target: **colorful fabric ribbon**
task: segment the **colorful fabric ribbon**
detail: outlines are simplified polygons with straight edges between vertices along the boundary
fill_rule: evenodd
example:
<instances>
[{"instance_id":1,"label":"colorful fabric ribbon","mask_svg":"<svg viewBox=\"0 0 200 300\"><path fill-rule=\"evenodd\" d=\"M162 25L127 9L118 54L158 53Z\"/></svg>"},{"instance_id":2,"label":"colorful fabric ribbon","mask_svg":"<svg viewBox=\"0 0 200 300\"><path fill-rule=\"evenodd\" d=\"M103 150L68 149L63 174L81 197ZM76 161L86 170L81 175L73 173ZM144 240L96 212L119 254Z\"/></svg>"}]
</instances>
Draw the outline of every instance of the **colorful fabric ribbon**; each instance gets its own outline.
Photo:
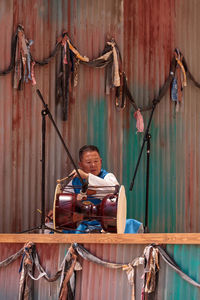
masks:
<instances>
[{"instance_id":1,"label":"colorful fabric ribbon","mask_svg":"<svg viewBox=\"0 0 200 300\"><path fill-rule=\"evenodd\" d=\"M182 62L183 58L183 56L180 51L180 50L176 48L174 52L174 54L176 62L176 66L174 76L172 81L171 90L171 97L172 101L174 101L176 105L176 111L180 110L179 109L179 104L182 102L183 98L183 88L187 86L187 83L186 72Z\"/></svg>"},{"instance_id":2,"label":"colorful fabric ribbon","mask_svg":"<svg viewBox=\"0 0 200 300\"><path fill-rule=\"evenodd\" d=\"M144 124L143 117L139 109L134 113L134 117L136 118L136 127L138 131L137 130L137 134L139 132L144 132Z\"/></svg>"}]
</instances>

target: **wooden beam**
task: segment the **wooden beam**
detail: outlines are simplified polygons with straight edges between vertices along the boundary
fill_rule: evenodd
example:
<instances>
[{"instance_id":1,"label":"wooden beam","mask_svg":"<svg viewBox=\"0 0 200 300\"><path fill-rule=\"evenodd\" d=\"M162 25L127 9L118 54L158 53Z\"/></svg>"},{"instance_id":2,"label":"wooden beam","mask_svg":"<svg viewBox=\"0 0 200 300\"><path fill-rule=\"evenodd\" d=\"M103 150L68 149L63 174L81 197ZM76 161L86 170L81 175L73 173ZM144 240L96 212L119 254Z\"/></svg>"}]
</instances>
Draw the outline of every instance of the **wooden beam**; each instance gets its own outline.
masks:
<instances>
[{"instance_id":1,"label":"wooden beam","mask_svg":"<svg viewBox=\"0 0 200 300\"><path fill-rule=\"evenodd\" d=\"M149 244L153 243L158 244L200 244L200 233L159 233L137 234L59 234L53 233L55 234L0 234L0 243L25 243L29 241L36 243L46 243L53 244L57 243L59 244L74 243L74 242L87 244Z\"/></svg>"}]
</instances>

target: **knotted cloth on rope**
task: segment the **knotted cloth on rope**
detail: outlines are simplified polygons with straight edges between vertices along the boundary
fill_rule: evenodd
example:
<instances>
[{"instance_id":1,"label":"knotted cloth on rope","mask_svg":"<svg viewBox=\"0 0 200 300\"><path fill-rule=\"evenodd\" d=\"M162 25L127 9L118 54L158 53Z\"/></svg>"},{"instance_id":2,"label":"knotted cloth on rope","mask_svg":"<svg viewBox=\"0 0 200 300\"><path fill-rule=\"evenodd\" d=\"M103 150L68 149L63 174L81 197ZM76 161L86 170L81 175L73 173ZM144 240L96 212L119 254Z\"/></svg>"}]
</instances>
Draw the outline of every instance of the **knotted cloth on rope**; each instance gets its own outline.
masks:
<instances>
[{"instance_id":1,"label":"knotted cloth on rope","mask_svg":"<svg viewBox=\"0 0 200 300\"><path fill-rule=\"evenodd\" d=\"M50 282L56 281L59 277L61 278L58 299L62 300L66 299L66 295L68 295L68 299L73 300L75 291L75 277L74 272L82 269L80 264L77 260L77 254L84 259L108 268L119 269L126 271L128 280L132 287L132 300L135 299L134 279L135 273L135 267L139 265L144 265L144 273L143 280L144 278L143 292L142 297L146 293L152 293L156 287L156 274L159 270L158 257L158 252L164 261L186 281L196 287L200 288L200 283L197 282L184 273L176 263L162 247L158 245L152 244L146 247L145 248L142 255L136 258L130 263L121 264L119 263L112 263L104 261L92 254L82 246L76 243L72 244L68 250L56 274L51 277L49 276L40 264L35 245L31 242L29 242L15 254L0 262L0 267L4 267L11 263L21 256L22 256L20 267L21 274L18 300L30 300L31 296L32 284L30 279L37 280L43 278ZM33 273L33 272L35 266L39 274L36 278ZM74 284L70 284L72 280Z\"/></svg>"},{"instance_id":2,"label":"knotted cloth on rope","mask_svg":"<svg viewBox=\"0 0 200 300\"><path fill-rule=\"evenodd\" d=\"M82 56L78 51L73 45L68 35L67 31L64 31L61 37L58 38L57 41L61 46L58 55L59 55L58 62L57 70L56 87L56 98L57 102L61 102L62 108L62 117L63 121L67 120L68 110L69 97L72 90L77 84L78 78L78 69L79 61L83 61L86 62L90 60L86 56Z\"/></svg>"},{"instance_id":3,"label":"knotted cloth on rope","mask_svg":"<svg viewBox=\"0 0 200 300\"><path fill-rule=\"evenodd\" d=\"M144 258L144 270L143 279L144 279L142 291L142 299L145 299L145 293L149 293L147 294L154 292L156 288L156 274L159 270L158 257L158 249L154 248L152 245L148 245L150 246L145 247L143 254Z\"/></svg>"},{"instance_id":4,"label":"knotted cloth on rope","mask_svg":"<svg viewBox=\"0 0 200 300\"><path fill-rule=\"evenodd\" d=\"M143 293L150 293L155 291L156 285L156 279L155 277L158 270L159 272L158 256L158 252L165 262L185 280L189 283L196 287L200 288L200 284L195 281L182 271L165 250L161 246L153 244L146 247L145 248L142 256L134 259L131 263L125 264L119 264L106 262L93 255L87 250L82 246L76 243L75 242L72 246L78 253L81 257L87 260L100 265L110 268L119 269L121 268L127 272L128 280L131 285L133 285L134 279L134 267L143 264L144 266L144 277L143 275L144 280ZM133 291L132 296L135 295Z\"/></svg>"},{"instance_id":5,"label":"knotted cloth on rope","mask_svg":"<svg viewBox=\"0 0 200 300\"><path fill-rule=\"evenodd\" d=\"M194 286L200 288L200 283L197 282L191 278L181 270L179 266L176 263L162 247L158 245L152 245L158 249L159 253L164 261L176 272L180 275L182 279L183 279Z\"/></svg>"},{"instance_id":6,"label":"knotted cloth on rope","mask_svg":"<svg viewBox=\"0 0 200 300\"><path fill-rule=\"evenodd\" d=\"M31 293L31 288L29 278L36 281L43 278L49 282L55 281L60 277L61 277L59 293L59 300L63 300L66 299L66 296L69 295L69 299L72 300L74 299L75 290L75 284L71 285L69 280L73 277L74 282L74 270L81 270L81 265L77 262L77 258L71 246L70 248L69 248L63 260L59 269L56 274L51 277L49 276L40 264L38 255L34 244L30 242L24 246L24 254L22 258L21 267L21 273L19 293L19 299L22 300L31 299L25 297L30 297ZM39 275L36 278L33 274L33 269L35 265Z\"/></svg>"},{"instance_id":7,"label":"knotted cloth on rope","mask_svg":"<svg viewBox=\"0 0 200 300\"><path fill-rule=\"evenodd\" d=\"M32 39L31 41L26 39L23 26L19 24L11 46L11 61L10 65L6 70L2 71L0 71L0 75L5 75L12 71L14 68L14 88L21 90L23 86L23 83L30 81L34 84L35 84L34 72L33 67L34 66L30 51L30 47L33 43Z\"/></svg>"},{"instance_id":8,"label":"knotted cloth on rope","mask_svg":"<svg viewBox=\"0 0 200 300\"><path fill-rule=\"evenodd\" d=\"M182 62L183 58L183 56L179 49L177 48L175 48L174 54L177 64L176 62L176 67L171 87L171 98L175 103L176 108L176 112L180 111L179 110L179 107L183 99L183 88L187 86L187 81L185 69Z\"/></svg>"},{"instance_id":9,"label":"knotted cloth on rope","mask_svg":"<svg viewBox=\"0 0 200 300\"><path fill-rule=\"evenodd\" d=\"M30 273L32 276L33 270L33 266L35 247L32 242L28 242L24 247L24 252L23 254L19 272L21 273L19 285L19 292L18 299L21 300L27 300L32 299L32 282L30 279Z\"/></svg>"},{"instance_id":10,"label":"knotted cloth on rope","mask_svg":"<svg viewBox=\"0 0 200 300\"><path fill-rule=\"evenodd\" d=\"M6 259L1 262L0 263L0 267L4 267L15 261L19 257L23 254L24 250L24 247L22 248L16 253L12 255Z\"/></svg>"},{"instance_id":11,"label":"knotted cloth on rope","mask_svg":"<svg viewBox=\"0 0 200 300\"><path fill-rule=\"evenodd\" d=\"M156 265L159 270L158 262L158 258L154 253L158 251L151 246L148 246L145 248L143 256L135 258L131 263L123 264L106 262L93 255L82 246L75 243L72 246L82 258L89 261L103 266L107 268L117 269L121 269L125 271L126 271L127 277L129 283L132 287L132 295L131 300L135 300L135 288L134 284L135 280L134 281L135 275L135 267L141 264L143 265L146 264L145 273L146 275L147 273L147 279L144 285L145 285L145 292L149 293L154 291L155 289L155 285ZM152 253L148 255L147 254L147 253Z\"/></svg>"},{"instance_id":12,"label":"knotted cloth on rope","mask_svg":"<svg viewBox=\"0 0 200 300\"><path fill-rule=\"evenodd\" d=\"M85 56L82 56L70 40L68 33L64 31L61 37L58 38L55 47L48 57L41 61L37 60L31 55L30 47L33 42L34 41L26 39L23 26L19 24L11 46L11 61L9 66L5 71L0 71L0 75L6 75L14 69L14 88L21 90L23 87L23 83L28 83L30 80L34 86L36 83L34 72L34 66L39 65L43 66L49 63L51 59L59 53L60 57L56 80L56 96L57 102L61 102L62 108L62 119L67 121L68 104L70 95L73 89L77 85L78 75L78 67L80 62L88 66L98 68L105 67L105 90L106 94L110 94L110 88L115 87L115 104L117 109L124 109L126 104L126 99L128 99L136 111L144 112L152 109L155 104L159 103L167 91L172 82L172 90L176 92L172 94L172 98L177 104L181 101L182 97L181 91L183 86L186 86L186 75L194 83L196 87L200 88L200 83L195 80L189 70L185 59L181 52L176 48L171 63L170 73L165 82L159 91L158 97L152 100L152 103L144 107L138 107L128 87L127 80L125 73L122 69L122 61L120 52L115 40L111 38L106 44L104 49L100 56L97 58L90 60ZM178 93L178 97L179 101L176 101L175 93ZM182 70L183 78L182 80L180 71ZM176 109L178 110L178 104Z\"/></svg>"},{"instance_id":13,"label":"knotted cloth on rope","mask_svg":"<svg viewBox=\"0 0 200 300\"><path fill-rule=\"evenodd\" d=\"M122 68L122 64L121 55L118 46L116 42L113 38L109 41L107 41L105 46L102 52L99 57L91 60L87 62L80 62L83 64L88 65L86 66L97 68L101 68L105 67L105 92L108 96L110 93L110 89L114 87L115 89L115 101L116 107L121 109L125 107L124 91L126 91L123 89L125 82L125 73L123 74L121 70ZM119 104L121 101L121 105Z\"/></svg>"}]
</instances>

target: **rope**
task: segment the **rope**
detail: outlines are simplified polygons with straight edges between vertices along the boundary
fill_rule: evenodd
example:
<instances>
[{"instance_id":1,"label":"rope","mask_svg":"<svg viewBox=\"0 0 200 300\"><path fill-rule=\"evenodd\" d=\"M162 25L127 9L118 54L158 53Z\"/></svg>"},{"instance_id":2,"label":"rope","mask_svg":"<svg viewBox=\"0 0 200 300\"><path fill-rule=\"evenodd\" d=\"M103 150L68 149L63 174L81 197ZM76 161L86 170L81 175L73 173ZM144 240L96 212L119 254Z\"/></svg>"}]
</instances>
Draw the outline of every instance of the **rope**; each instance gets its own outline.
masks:
<instances>
[{"instance_id":1,"label":"rope","mask_svg":"<svg viewBox=\"0 0 200 300\"><path fill-rule=\"evenodd\" d=\"M109 93L109 88L115 87L115 102L116 108L120 110L125 108L126 98L128 99L130 103L136 111L144 112L151 110L155 104L159 103L166 94L171 84L175 74L177 63L183 71L184 81L186 84L186 75L193 83L198 88L200 88L200 84L194 77L189 70L186 61L184 57L178 49L175 49L175 53L171 63L170 72L166 80L160 89L157 97L152 100L149 105L140 108L136 103L128 86L127 80L125 72L121 70L122 63L121 56L118 45L116 43L113 38L107 42L100 56L94 59L90 60L85 56L82 56L77 49L72 43L66 31L64 31L61 37L58 38L55 47L48 57L40 61L35 59L32 55L29 50L31 62L31 69L30 80L32 76L32 85L36 84L34 76L34 64L41 66L48 64L52 58L56 56L59 50L65 47L65 43L67 43L70 50L73 54L71 57L72 66L72 70L65 70L66 73L61 83L60 80L60 74L59 72L57 87L57 96L62 98L63 114L63 120L67 120L67 113L69 81L70 72L72 72L71 82L73 82L73 86L77 86L77 70L79 63L92 67L99 68L106 68L106 74L105 83L106 93ZM0 76L6 75L16 68L18 63L16 60L16 51L19 40L18 34L20 32L24 34L24 27L19 24L13 39L11 47L11 61L8 68L0 72ZM28 82L27 77L26 79L15 76L15 87L21 90L23 81ZM59 86L59 82L64 87L62 93ZM176 56L177 50L181 58L181 60ZM67 57L65 57L65 63L67 63ZM25 76L22 71L21 76ZM73 63L73 55L75 59ZM67 80L66 84L63 83Z\"/></svg>"},{"instance_id":2,"label":"rope","mask_svg":"<svg viewBox=\"0 0 200 300\"><path fill-rule=\"evenodd\" d=\"M156 274L159 270L158 259L158 252L164 261L187 282L196 287L200 288L200 284L185 273L181 269L165 250L161 246L153 244L146 247L145 248L142 255L132 260L134 261L127 263L115 263L104 261L90 253L90 252L81 245L74 242L68 250L57 272L53 276L49 276L40 263L36 248L34 244L29 242L16 253L4 260L0 262L0 267L5 267L21 256L22 258L19 271L21 274L19 285L19 295L18 299L22 300L29 299L32 287L31 279L35 281L43 278L49 282L55 282L60 276L59 300L66 299L67 293L74 293L70 286L70 281L74 276L74 272L82 269L80 264L77 260L77 255L88 261L101 265L107 268L117 269L121 269L126 272L128 281L134 290L134 285L135 267L141 264L144 265L144 280L143 293L151 293L155 291L156 283ZM34 276L34 265L38 275L39 276ZM135 293L133 289L132 294L134 300Z\"/></svg>"}]
</instances>

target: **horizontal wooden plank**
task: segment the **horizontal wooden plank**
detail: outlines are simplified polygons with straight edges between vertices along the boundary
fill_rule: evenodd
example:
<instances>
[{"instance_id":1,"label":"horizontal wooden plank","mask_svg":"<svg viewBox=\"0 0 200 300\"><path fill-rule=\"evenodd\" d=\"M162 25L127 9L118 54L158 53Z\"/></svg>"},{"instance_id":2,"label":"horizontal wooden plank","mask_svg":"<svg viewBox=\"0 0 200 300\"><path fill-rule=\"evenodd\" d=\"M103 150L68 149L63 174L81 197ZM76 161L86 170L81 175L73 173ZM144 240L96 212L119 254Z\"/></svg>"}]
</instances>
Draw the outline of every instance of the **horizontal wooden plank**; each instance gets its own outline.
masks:
<instances>
[{"instance_id":1,"label":"horizontal wooden plank","mask_svg":"<svg viewBox=\"0 0 200 300\"><path fill-rule=\"evenodd\" d=\"M153 243L158 244L200 244L200 233L156 233L134 234L60 234L54 233L56 234L0 234L0 243L25 243L29 241L36 243L48 243L53 244L57 243L62 244L71 243L78 242L76 243L103 244L149 244Z\"/></svg>"}]
</instances>

